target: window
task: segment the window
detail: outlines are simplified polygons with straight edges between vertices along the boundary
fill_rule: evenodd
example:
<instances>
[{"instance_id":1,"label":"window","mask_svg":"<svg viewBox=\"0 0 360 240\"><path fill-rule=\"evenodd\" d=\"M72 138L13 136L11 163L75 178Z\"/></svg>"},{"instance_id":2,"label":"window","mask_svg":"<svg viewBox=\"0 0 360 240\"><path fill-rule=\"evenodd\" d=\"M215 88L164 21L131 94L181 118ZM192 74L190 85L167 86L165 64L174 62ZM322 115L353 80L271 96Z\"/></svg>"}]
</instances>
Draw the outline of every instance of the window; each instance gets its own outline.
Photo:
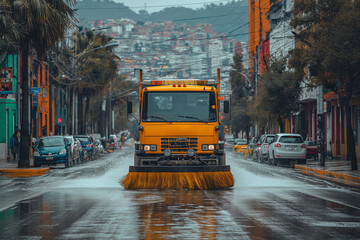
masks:
<instances>
[{"instance_id":1,"label":"window","mask_svg":"<svg viewBox=\"0 0 360 240\"><path fill-rule=\"evenodd\" d=\"M175 122L215 122L217 119L215 93L211 92L146 92L144 96L142 120L146 122L159 122L164 121Z\"/></svg>"},{"instance_id":2,"label":"window","mask_svg":"<svg viewBox=\"0 0 360 240\"><path fill-rule=\"evenodd\" d=\"M279 140L280 143L303 143L303 141L301 137L299 136L281 136Z\"/></svg>"}]
</instances>

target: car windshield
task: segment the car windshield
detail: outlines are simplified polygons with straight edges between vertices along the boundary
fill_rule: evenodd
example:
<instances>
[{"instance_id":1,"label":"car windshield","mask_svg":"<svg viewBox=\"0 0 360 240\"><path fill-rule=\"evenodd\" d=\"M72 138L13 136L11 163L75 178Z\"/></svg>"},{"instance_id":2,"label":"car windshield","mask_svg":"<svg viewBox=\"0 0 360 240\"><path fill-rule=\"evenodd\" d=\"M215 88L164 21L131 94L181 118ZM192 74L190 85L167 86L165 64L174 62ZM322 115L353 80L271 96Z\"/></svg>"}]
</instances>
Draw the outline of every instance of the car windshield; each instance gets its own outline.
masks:
<instances>
[{"instance_id":1,"label":"car windshield","mask_svg":"<svg viewBox=\"0 0 360 240\"><path fill-rule=\"evenodd\" d=\"M275 137L276 136L268 136L266 139L266 143L270 143Z\"/></svg>"},{"instance_id":2,"label":"car windshield","mask_svg":"<svg viewBox=\"0 0 360 240\"><path fill-rule=\"evenodd\" d=\"M245 139L240 139L242 140L238 140L236 144L239 145L247 145L247 140Z\"/></svg>"},{"instance_id":3,"label":"car windshield","mask_svg":"<svg viewBox=\"0 0 360 240\"><path fill-rule=\"evenodd\" d=\"M62 138L58 137L54 138L41 138L38 143L38 147L51 147L60 146L64 146L64 140Z\"/></svg>"},{"instance_id":4,"label":"car windshield","mask_svg":"<svg viewBox=\"0 0 360 240\"><path fill-rule=\"evenodd\" d=\"M299 136L282 136L281 138L280 136L279 142L282 143L302 143L303 141L301 137Z\"/></svg>"},{"instance_id":5,"label":"car windshield","mask_svg":"<svg viewBox=\"0 0 360 240\"><path fill-rule=\"evenodd\" d=\"M73 141L72 137L65 137L68 141L69 143L73 143Z\"/></svg>"},{"instance_id":6,"label":"car windshield","mask_svg":"<svg viewBox=\"0 0 360 240\"><path fill-rule=\"evenodd\" d=\"M144 94L143 110L142 115L142 120L146 122L215 122L217 119L215 94L212 92L148 92Z\"/></svg>"},{"instance_id":7,"label":"car windshield","mask_svg":"<svg viewBox=\"0 0 360 240\"><path fill-rule=\"evenodd\" d=\"M87 143L91 141L86 137L77 137L76 139L83 143Z\"/></svg>"}]
</instances>

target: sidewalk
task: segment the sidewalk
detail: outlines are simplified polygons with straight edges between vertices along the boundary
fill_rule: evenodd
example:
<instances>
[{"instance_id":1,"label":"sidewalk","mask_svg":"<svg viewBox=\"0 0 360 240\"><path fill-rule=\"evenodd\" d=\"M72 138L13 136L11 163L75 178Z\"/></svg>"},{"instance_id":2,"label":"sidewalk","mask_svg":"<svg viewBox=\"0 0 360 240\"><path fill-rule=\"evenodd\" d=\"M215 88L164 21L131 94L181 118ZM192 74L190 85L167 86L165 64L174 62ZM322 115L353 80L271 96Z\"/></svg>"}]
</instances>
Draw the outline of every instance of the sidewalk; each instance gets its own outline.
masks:
<instances>
[{"instance_id":1,"label":"sidewalk","mask_svg":"<svg viewBox=\"0 0 360 240\"><path fill-rule=\"evenodd\" d=\"M350 162L344 160L340 160L326 159L325 162L325 166L319 166L319 162L316 160L307 160L307 164L301 165L296 164L294 169L298 169L302 173L319 177L338 182L343 184L360 187L360 170L351 170ZM358 167L360 165L358 161Z\"/></svg>"},{"instance_id":2,"label":"sidewalk","mask_svg":"<svg viewBox=\"0 0 360 240\"><path fill-rule=\"evenodd\" d=\"M30 163L31 168L18 168L17 166L17 162L11 161L13 160L0 159L0 177L11 177L9 178L16 177L27 177L38 176L43 175L49 172L49 168L47 167L34 168L33 165L33 161L31 158Z\"/></svg>"}]
</instances>

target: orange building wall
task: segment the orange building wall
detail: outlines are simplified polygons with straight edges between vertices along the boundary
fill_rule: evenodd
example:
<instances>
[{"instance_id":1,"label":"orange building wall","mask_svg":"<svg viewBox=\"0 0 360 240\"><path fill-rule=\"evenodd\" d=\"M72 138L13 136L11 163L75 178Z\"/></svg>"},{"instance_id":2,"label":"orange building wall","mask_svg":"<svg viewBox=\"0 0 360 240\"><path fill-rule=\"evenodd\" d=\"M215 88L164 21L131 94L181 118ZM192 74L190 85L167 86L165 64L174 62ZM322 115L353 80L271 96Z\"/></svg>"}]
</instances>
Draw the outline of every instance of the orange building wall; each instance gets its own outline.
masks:
<instances>
[{"instance_id":1,"label":"orange building wall","mask_svg":"<svg viewBox=\"0 0 360 240\"><path fill-rule=\"evenodd\" d=\"M46 63L38 63L37 76L38 81L36 86L34 86L34 81L31 82L32 87L38 87L42 91L38 95L37 118L37 134L36 132L37 137L48 136L54 132L54 109L54 97L52 102L50 100L49 73L48 67ZM52 129L50 129L50 101L53 107L52 115ZM33 61L30 61L30 68L32 72L33 66ZM35 136L35 133L32 135Z\"/></svg>"},{"instance_id":2,"label":"orange building wall","mask_svg":"<svg viewBox=\"0 0 360 240\"><path fill-rule=\"evenodd\" d=\"M250 57L253 57L256 52L256 48L266 36L266 33L270 31L270 25L269 21L266 17L268 13L270 5L270 0L248 0L249 12L249 49ZM252 62L250 58L250 66L252 66Z\"/></svg>"}]
</instances>

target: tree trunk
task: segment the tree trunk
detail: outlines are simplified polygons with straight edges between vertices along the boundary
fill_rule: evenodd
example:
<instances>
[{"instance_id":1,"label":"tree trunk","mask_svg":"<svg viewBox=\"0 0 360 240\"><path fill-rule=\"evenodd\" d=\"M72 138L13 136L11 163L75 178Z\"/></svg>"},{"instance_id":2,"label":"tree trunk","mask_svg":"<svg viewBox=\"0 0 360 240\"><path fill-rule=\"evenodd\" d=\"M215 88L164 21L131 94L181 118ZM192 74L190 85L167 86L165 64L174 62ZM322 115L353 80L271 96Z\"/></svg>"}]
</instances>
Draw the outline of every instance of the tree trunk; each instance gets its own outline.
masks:
<instances>
[{"instance_id":1,"label":"tree trunk","mask_svg":"<svg viewBox=\"0 0 360 240\"><path fill-rule=\"evenodd\" d=\"M248 128L247 127L245 131L246 131L247 144L249 144L250 141L249 136L250 129Z\"/></svg>"},{"instance_id":2,"label":"tree trunk","mask_svg":"<svg viewBox=\"0 0 360 240\"><path fill-rule=\"evenodd\" d=\"M284 126L282 118L279 116L278 115L277 119L279 126L280 133L284 133Z\"/></svg>"},{"instance_id":3,"label":"tree trunk","mask_svg":"<svg viewBox=\"0 0 360 240\"><path fill-rule=\"evenodd\" d=\"M80 134L84 134L83 127L83 107L82 100L83 96L82 98L82 93L78 93L78 133Z\"/></svg>"},{"instance_id":4,"label":"tree trunk","mask_svg":"<svg viewBox=\"0 0 360 240\"><path fill-rule=\"evenodd\" d=\"M74 134L74 129L72 127L72 122L74 117L72 113L73 105L73 87L71 86L69 90L70 99L69 104L68 110L69 108L68 115L68 122L67 120L68 128L68 132L70 135L74 135L75 133Z\"/></svg>"},{"instance_id":5,"label":"tree trunk","mask_svg":"<svg viewBox=\"0 0 360 240\"><path fill-rule=\"evenodd\" d=\"M90 105L89 101L89 97L87 96L86 95L85 115L85 131L87 132L91 132L91 130L87 128L89 128L88 122L89 124L89 112L90 114L89 109Z\"/></svg>"},{"instance_id":6,"label":"tree trunk","mask_svg":"<svg viewBox=\"0 0 360 240\"><path fill-rule=\"evenodd\" d=\"M347 160L350 160L351 162L351 169L354 170L358 170L356 154L355 148L355 144L353 130L351 123L351 116L352 118L350 100L351 100L351 95L349 94L350 96L347 96L345 100L346 123L347 141Z\"/></svg>"},{"instance_id":7,"label":"tree trunk","mask_svg":"<svg viewBox=\"0 0 360 240\"><path fill-rule=\"evenodd\" d=\"M28 39L24 39L21 43L21 60L22 58L21 67L21 86L22 90L21 117L21 133L19 155L18 168L30 168L30 136L29 113L29 79L28 72L29 68L28 64L29 64L28 60L29 56L29 43Z\"/></svg>"}]
</instances>

